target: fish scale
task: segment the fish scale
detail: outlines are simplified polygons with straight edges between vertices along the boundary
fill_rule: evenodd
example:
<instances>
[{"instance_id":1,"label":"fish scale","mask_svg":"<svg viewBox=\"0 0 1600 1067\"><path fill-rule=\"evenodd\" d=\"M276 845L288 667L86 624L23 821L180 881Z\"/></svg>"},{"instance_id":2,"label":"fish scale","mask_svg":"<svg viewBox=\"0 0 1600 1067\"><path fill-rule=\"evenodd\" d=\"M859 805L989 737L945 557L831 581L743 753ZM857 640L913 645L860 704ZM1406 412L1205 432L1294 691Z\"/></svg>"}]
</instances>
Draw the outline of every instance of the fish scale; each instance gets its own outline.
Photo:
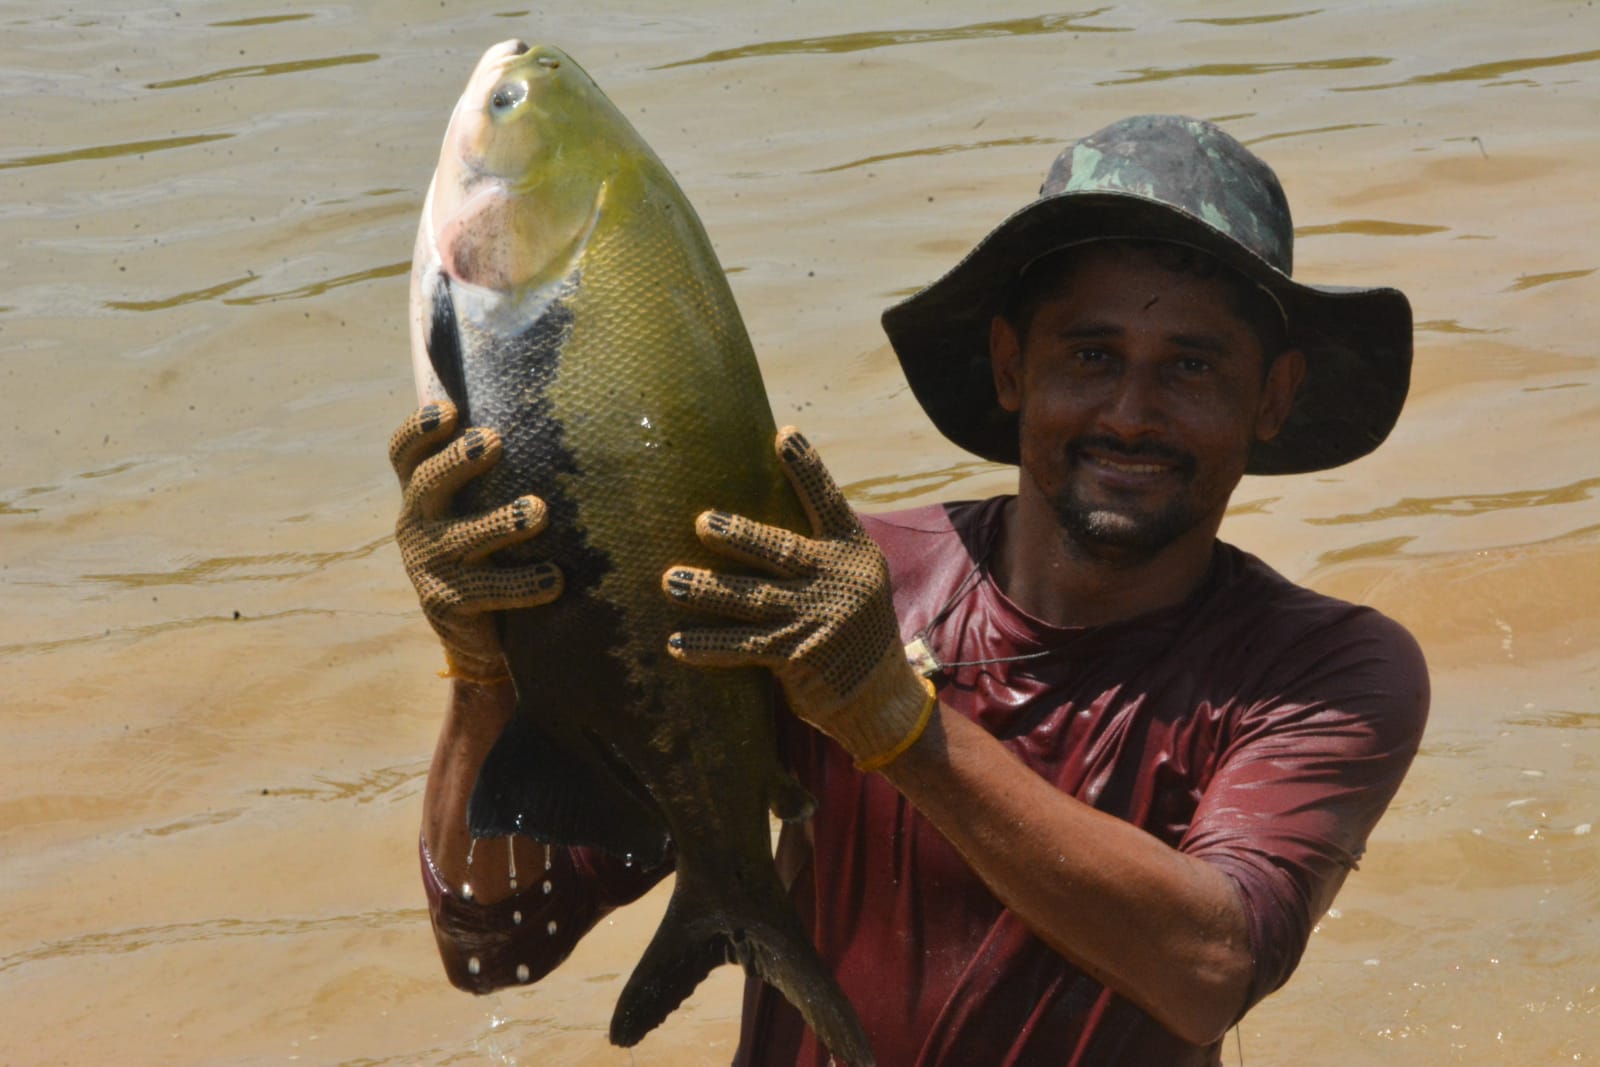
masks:
<instances>
[{"instance_id":1,"label":"fish scale","mask_svg":"<svg viewBox=\"0 0 1600 1067\"><path fill-rule=\"evenodd\" d=\"M839 1059L863 1067L873 1060L858 1018L808 940L772 865L768 810L799 818L810 801L777 764L772 679L761 670L700 671L665 654L669 633L702 623L661 594L661 575L675 563L728 567L701 546L692 529L696 514L714 507L799 530L806 522L773 454L775 428L755 357L722 270L690 204L642 139L579 67L557 49L507 42L486 53L454 113L420 225L413 274L413 354L420 395L449 395L469 424L494 427L505 441L501 461L458 495L458 509L483 512L532 492L546 500L550 518L546 532L508 556L551 560L564 571L564 594L551 605L500 614L498 625L518 700L511 722L483 765L469 808L475 837L519 833L550 844L593 847L651 866L673 861L677 878L666 915L619 999L610 1034L616 1044L633 1045L677 1006L713 966L734 959L784 992Z\"/></svg>"}]
</instances>

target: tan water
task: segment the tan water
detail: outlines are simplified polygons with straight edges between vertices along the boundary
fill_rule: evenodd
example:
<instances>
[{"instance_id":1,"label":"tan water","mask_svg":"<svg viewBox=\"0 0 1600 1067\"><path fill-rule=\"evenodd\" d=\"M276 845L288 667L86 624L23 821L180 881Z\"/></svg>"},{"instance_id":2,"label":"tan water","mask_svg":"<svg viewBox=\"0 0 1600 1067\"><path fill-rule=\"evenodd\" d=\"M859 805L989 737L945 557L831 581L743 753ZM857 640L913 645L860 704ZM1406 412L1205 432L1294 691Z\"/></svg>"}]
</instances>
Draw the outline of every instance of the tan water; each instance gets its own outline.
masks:
<instances>
[{"instance_id":1,"label":"tan water","mask_svg":"<svg viewBox=\"0 0 1600 1067\"><path fill-rule=\"evenodd\" d=\"M1419 325L1414 395L1392 441L1371 458L1325 475L1245 482L1224 534L1313 586L1378 605L1415 629L1435 670L1434 720L1412 775L1290 984L1246 1019L1226 1056L1250 1064L1543 1064L1600 1061L1600 461L1600 197L1600 17L1590 2L1423 2L1326 6L1143 0L1054 15L1013 3L596 3L580 5L136 3L0 3L0 678L0 1064L465 1063L680 1065L727 1062L735 1039L739 976L724 968L633 1054L606 1045L604 1023L664 901L659 893L605 922L560 971L534 988L475 1000L445 985L422 908L414 849L422 780L444 694L438 658L389 539L397 494L382 451L410 402L403 282L417 213L450 107L481 50L512 34L561 43L603 83L682 179L730 270L781 418L802 424L863 509L1004 491L1013 476L944 445L911 401L875 321L882 306L946 270L988 227L1029 198L1061 141L1131 112L1180 111L1221 120L1275 163L1297 209L1300 275L1316 281L1397 284L1412 296Z\"/></svg>"}]
</instances>

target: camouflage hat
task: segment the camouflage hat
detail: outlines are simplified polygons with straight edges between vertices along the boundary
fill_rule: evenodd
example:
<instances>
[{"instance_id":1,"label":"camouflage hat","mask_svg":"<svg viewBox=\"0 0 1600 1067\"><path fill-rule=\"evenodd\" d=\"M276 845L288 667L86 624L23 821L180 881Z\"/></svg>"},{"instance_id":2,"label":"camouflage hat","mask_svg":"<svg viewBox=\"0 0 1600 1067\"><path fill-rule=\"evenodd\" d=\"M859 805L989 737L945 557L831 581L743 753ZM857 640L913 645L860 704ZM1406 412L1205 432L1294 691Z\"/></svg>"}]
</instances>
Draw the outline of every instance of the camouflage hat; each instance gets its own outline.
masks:
<instances>
[{"instance_id":1,"label":"camouflage hat","mask_svg":"<svg viewBox=\"0 0 1600 1067\"><path fill-rule=\"evenodd\" d=\"M1293 231L1289 207L1276 176L1266 164L1215 124L1178 116L1141 116L1119 121L1074 143L1056 158L1035 201L1004 221L942 279L883 312L882 322L917 399L943 435L966 450L993 461L1016 464L1019 456L1017 416L1000 408L991 372L988 347L990 322L1024 267L1051 251L1078 243L1110 239L1162 240L1187 245L1207 253L1270 293L1284 311L1290 345L1305 351L1308 372L1290 416L1275 439L1254 444L1246 472L1256 474L1296 473L1331 468L1365 455L1382 443L1397 419L1409 385L1412 352L1410 304L1399 290L1310 286L1291 280Z\"/></svg>"}]
</instances>

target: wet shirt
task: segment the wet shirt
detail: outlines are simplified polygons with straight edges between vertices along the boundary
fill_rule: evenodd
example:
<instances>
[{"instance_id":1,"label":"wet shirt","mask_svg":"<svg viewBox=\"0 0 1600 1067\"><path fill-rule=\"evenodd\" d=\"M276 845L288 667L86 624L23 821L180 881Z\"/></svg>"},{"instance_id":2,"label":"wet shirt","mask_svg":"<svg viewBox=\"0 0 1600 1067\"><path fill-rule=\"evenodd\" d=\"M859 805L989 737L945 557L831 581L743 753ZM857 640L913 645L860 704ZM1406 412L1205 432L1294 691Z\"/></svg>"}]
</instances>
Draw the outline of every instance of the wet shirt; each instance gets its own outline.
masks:
<instances>
[{"instance_id":1,"label":"wet shirt","mask_svg":"<svg viewBox=\"0 0 1600 1067\"><path fill-rule=\"evenodd\" d=\"M1379 614L1296 587L1248 554L1220 543L1206 580L1184 603L1125 622L1092 628L1059 628L1029 617L1004 595L985 569L1007 497L863 518L889 561L904 638L921 637L947 667L936 678L942 703L983 725L1029 767L1065 792L1216 866L1236 884L1247 914L1255 972L1247 1008L1283 983L1403 777L1420 741L1428 699L1426 669L1416 644L1402 628ZM783 744L790 767L819 802L808 827L785 827L778 851L793 897L821 953L861 1015L879 1062L897 1065L1215 1064L1220 1048L1188 1045L1058 956L1002 905L931 824L880 776L859 774L841 749L794 719L785 719ZM512 957L529 960L533 977L554 966L604 910L647 888L650 879L597 856L566 857L574 896L558 891L490 946L479 940L478 979L511 985L518 977ZM746 989L739 1067L824 1067L829 1057L779 994L753 980ZM448 892L434 886L436 927ZM538 926L547 910L559 926L555 936Z\"/></svg>"}]
</instances>

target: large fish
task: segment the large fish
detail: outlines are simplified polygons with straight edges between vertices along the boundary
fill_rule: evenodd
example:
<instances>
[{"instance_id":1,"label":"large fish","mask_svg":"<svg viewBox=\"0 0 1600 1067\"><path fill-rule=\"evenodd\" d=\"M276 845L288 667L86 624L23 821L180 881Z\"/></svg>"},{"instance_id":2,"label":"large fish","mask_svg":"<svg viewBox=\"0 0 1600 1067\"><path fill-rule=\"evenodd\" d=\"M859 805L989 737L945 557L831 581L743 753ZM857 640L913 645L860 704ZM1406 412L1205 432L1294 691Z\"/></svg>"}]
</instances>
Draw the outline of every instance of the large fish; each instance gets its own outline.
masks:
<instances>
[{"instance_id":1,"label":"large fish","mask_svg":"<svg viewBox=\"0 0 1600 1067\"><path fill-rule=\"evenodd\" d=\"M552 605L501 615L498 625L518 698L514 718L484 764L469 807L474 836L522 834L540 842L595 847L648 866L675 859L676 882L666 915L621 995L610 1029L613 1042L632 1046L676 1008L712 967L734 959L781 990L838 1058L863 1067L873 1060L858 1018L810 943L780 884L772 861L767 811L792 819L808 813L811 798L776 764L771 677L760 670L704 672L675 663L664 650L669 633L695 623L661 593L661 575L671 563L718 564L692 534L695 515L714 507L803 530L805 519L773 455L774 424L754 355L722 271L693 209L653 152L583 70L558 49L509 40L484 54L454 112L419 227L412 279L413 356L420 397L453 399L467 424L494 427L504 438L503 459L463 492L458 507L482 511L534 492L549 505L549 529L520 553L561 566L565 593Z\"/></svg>"}]
</instances>

